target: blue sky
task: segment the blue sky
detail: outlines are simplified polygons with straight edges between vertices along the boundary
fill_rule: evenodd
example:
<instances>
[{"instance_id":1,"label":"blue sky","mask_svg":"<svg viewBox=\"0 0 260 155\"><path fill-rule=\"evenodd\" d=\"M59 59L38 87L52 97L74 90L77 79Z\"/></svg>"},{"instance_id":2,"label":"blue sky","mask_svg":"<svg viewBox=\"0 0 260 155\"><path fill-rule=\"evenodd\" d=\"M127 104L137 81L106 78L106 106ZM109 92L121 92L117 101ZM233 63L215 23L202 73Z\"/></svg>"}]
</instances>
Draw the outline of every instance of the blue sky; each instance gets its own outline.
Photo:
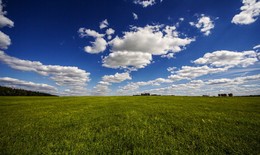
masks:
<instances>
[{"instance_id":1,"label":"blue sky","mask_svg":"<svg viewBox=\"0 0 260 155\"><path fill-rule=\"evenodd\" d=\"M216 95L220 93L232 93L236 95L260 95L260 65L259 61L260 39L260 23L259 19L260 13L260 1L254 0L213 0L209 1L203 0L120 0L66 0L62 1L34 0L0 0L0 85L45 92L60 95L127 95L138 94L144 92L173 95Z\"/></svg>"}]
</instances>

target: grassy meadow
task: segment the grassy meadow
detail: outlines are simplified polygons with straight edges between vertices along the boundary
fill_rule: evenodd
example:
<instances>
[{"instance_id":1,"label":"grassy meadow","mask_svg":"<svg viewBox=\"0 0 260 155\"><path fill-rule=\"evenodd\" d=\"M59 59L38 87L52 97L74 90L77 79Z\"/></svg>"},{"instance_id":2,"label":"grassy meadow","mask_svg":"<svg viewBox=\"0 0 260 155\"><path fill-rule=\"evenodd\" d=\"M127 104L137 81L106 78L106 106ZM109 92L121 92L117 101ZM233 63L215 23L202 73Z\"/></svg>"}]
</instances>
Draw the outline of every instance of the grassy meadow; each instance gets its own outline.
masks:
<instances>
[{"instance_id":1,"label":"grassy meadow","mask_svg":"<svg viewBox=\"0 0 260 155\"><path fill-rule=\"evenodd\" d=\"M127 97L0 97L0 154L112 154L260 154L260 97L186 97L164 96L138 96L132 97Z\"/></svg>"}]
</instances>

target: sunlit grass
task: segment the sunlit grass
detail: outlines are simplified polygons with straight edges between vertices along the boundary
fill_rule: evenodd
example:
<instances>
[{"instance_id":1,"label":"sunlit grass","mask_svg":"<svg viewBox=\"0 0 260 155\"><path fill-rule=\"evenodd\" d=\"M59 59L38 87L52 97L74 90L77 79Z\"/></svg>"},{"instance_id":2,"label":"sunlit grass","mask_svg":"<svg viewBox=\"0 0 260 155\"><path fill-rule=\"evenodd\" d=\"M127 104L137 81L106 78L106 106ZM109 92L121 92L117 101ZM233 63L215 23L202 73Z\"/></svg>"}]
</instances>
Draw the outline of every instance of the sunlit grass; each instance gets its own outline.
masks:
<instances>
[{"instance_id":1,"label":"sunlit grass","mask_svg":"<svg viewBox=\"0 0 260 155\"><path fill-rule=\"evenodd\" d=\"M65 154L90 154L94 153L99 154L207 154L258 154L260 146L260 97L211 98L205 97L176 97L166 96L142 97L135 97L0 97L0 154L48 154L52 153Z\"/></svg>"}]
</instances>

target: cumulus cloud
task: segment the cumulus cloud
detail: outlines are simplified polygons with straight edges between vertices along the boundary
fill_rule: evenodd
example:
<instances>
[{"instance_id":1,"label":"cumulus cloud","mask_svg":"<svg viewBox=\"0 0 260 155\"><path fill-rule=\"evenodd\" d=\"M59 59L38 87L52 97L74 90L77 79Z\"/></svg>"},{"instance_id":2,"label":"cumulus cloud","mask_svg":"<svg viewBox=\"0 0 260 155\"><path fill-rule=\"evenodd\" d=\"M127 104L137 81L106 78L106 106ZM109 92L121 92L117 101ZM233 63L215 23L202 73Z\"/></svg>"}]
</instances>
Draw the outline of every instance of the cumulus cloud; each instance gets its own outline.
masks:
<instances>
[{"instance_id":1,"label":"cumulus cloud","mask_svg":"<svg viewBox=\"0 0 260 155\"><path fill-rule=\"evenodd\" d=\"M97 96L101 96L108 95L109 92L111 92L111 89L109 89L108 85L104 83L98 83L93 89L91 93L92 95Z\"/></svg>"},{"instance_id":2,"label":"cumulus cloud","mask_svg":"<svg viewBox=\"0 0 260 155\"><path fill-rule=\"evenodd\" d=\"M133 67L137 69L139 68L143 68L152 62L152 55L149 53L137 52L121 51L117 51L111 53L107 56L103 58L103 64L102 66L110 68L129 68Z\"/></svg>"},{"instance_id":3,"label":"cumulus cloud","mask_svg":"<svg viewBox=\"0 0 260 155\"><path fill-rule=\"evenodd\" d=\"M93 54L97 54L106 50L107 43L105 39L101 38L96 38L94 42L91 42L92 46L88 46L84 47L84 50L89 53Z\"/></svg>"},{"instance_id":4,"label":"cumulus cloud","mask_svg":"<svg viewBox=\"0 0 260 155\"><path fill-rule=\"evenodd\" d=\"M190 43L195 40L191 38L182 38L178 37L178 34L175 26L153 25L154 26L148 25L144 27L132 27L130 32L124 32L122 37L116 37L108 43L111 48L111 52L108 56L103 59L103 66L111 68L129 68L133 67L134 69L143 68L152 62L152 55L166 55L166 57L173 57L174 53L178 52L184 49Z\"/></svg>"},{"instance_id":5,"label":"cumulus cloud","mask_svg":"<svg viewBox=\"0 0 260 155\"><path fill-rule=\"evenodd\" d=\"M212 20L209 18L211 17L205 16L203 13L198 19L197 23L191 22L190 23L191 26L195 26L196 28L200 29L200 30L203 34L207 36L211 33L211 29L215 28L214 27L214 24Z\"/></svg>"},{"instance_id":6,"label":"cumulus cloud","mask_svg":"<svg viewBox=\"0 0 260 155\"><path fill-rule=\"evenodd\" d=\"M134 0L133 3L136 4L140 5L144 8L148 7L149 6L155 5L157 3L156 0ZM161 3L163 0L160 0Z\"/></svg>"},{"instance_id":7,"label":"cumulus cloud","mask_svg":"<svg viewBox=\"0 0 260 155\"><path fill-rule=\"evenodd\" d=\"M22 89L34 91L47 93L56 94L57 94L57 88L54 87L50 85L37 83L30 82L21 80L8 77L0 77L0 85L9 87Z\"/></svg>"},{"instance_id":8,"label":"cumulus cloud","mask_svg":"<svg viewBox=\"0 0 260 155\"><path fill-rule=\"evenodd\" d=\"M10 18L8 18L4 16L8 13L5 11L3 11L3 7L2 0L0 0L0 28L7 26L9 27L13 27L14 26L14 22L9 19Z\"/></svg>"},{"instance_id":9,"label":"cumulus cloud","mask_svg":"<svg viewBox=\"0 0 260 155\"><path fill-rule=\"evenodd\" d=\"M50 65L44 65L40 62L38 61L34 61L24 60L6 55L3 51L0 51L0 61L1 61L6 64L10 67L17 70L24 71L28 71L35 72L41 75L50 77L50 79L54 80L56 84L60 86L71 87L76 87L80 88L85 89L86 85L90 80L89 76L91 74L77 67L68 66Z\"/></svg>"},{"instance_id":10,"label":"cumulus cloud","mask_svg":"<svg viewBox=\"0 0 260 155\"><path fill-rule=\"evenodd\" d=\"M247 25L253 23L257 20L257 18L260 14L260 1L254 0L244 0L242 1L243 5L240 9L241 11L240 13L234 16L231 22L235 24Z\"/></svg>"},{"instance_id":11,"label":"cumulus cloud","mask_svg":"<svg viewBox=\"0 0 260 155\"><path fill-rule=\"evenodd\" d=\"M254 51L248 51L238 52L223 50L219 51L217 51L210 53L206 53L203 57L198 59L193 62L196 64L208 64L212 66L220 67L227 66L225 67L230 67L239 66L246 67L255 63L258 61L257 57L257 53Z\"/></svg>"},{"instance_id":12,"label":"cumulus cloud","mask_svg":"<svg viewBox=\"0 0 260 155\"><path fill-rule=\"evenodd\" d=\"M227 71L228 69L227 67L221 68L215 68L209 67L205 65L206 66L182 66L180 70L173 72L176 73L167 77L173 81L177 81L185 79L189 79L188 80L196 78L204 75L216 73Z\"/></svg>"},{"instance_id":13,"label":"cumulus cloud","mask_svg":"<svg viewBox=\"0 0 260 155\"><path fill-rule=\"evenodd\" d=\"M93 30L82 28L81 27L78 31L78 32L81 38L82 37L91 37L95 38L95 41L93 42L91 42L91 46L86 46L84 47L84 51L91 54L97 54L106 50L107 44L106 40L102 37L106 36L103 34L101 34ZM110 32L111 34L111 30L109 30Z\"/></svg>"},{"instance_id":14,"label":"cumulus cloud","mask_svg":"<svg viewBox=\"0 0 260 155\"><path fill-rule=\"evenodd\" d=\"M10 44L11 46L11 40L9 36L0 31L0 49L7 49Z\"/></svg>"},{"instance_id":15,"label":"cumulus cloud","mask_svg":"<svg viewBox=\"0 0 260 155\"><path fill-rule=\"evenodd\" d=\"M134 20L138 20L138 15L137 14L133 12L133 14L132 12Z\"/></svg>"},{"instance_id":16,"label":"cumulus cloud","mask_svg":"<svg viewBox=\"0 0 260 155\"><path fill-rule=\"evenodd\" d=\"M172 83L172 80L163 78L157 78L157 79L146 81L135 82L131 82L124 86L119 88L118 92L130 92L134 91L138 89L142 86L159 86L164 83Z\"/></svg>"},{"instance_id":17,"label":"cumulus cloud","mask_svg":"<svg viewBox=\"0 0 260 155\"><path fill-rule=\"evenodd\" d=\"M84 28L80 28L78 31L78 32L81 38L82 37L90 37L99 38L104 37L104 34L101 34L97 32L94 30L92 30Z\"/></svg>"},{"instance_id":18,"label":"cumulus cloud","mask_svg":"<svg viewBox=\"0 0 260 155\"><path fill-rule=\"evenodd\" d=\"M106 75L102 77L102 81L98 82L98 83L94 88L92 91L92 94L97 96L104 95L108 95L108 93L112 90L108 88L113 84L111 83L120 83L126 80L130 80L132 79L128 72L124 72L126 73L117 73L113 75Z\"/></svg>"},{"instance_id":19,"label":"cumulus cloud","mask_svg":"<svg viewBox=\"0 0 260 155\"><path fill-rule=\"evenodd\" d=\"M102 77L102 81L104 82L111 83L119 83L126 80L130 80L132 79L129 74L130 73L127 72L123 73L117 73L114 75L106 75Z\"/></svg>"},{"instance_id":20,"label":"cumulus cloud","mask_svg":"<svg viewBox=\"0 0 260 155\"><path fill-rule=\"evenodd\" d=\"M112 39L112 36L115 32L115 30L111 28L110 28L106 30L106 33L107 37L109 40Z\"/></svg>"},{"instance_id":21,"label":"cumulus cloud","mask_svg":"<svg viewBox=\"0 0 260 155\"><path fill-rule=\"evenodd\" d=\"M233 67L240 66L245 67L249 65L253 64L257 61L256 58L256 52L254 51L237 52L229 51L216 51L211 53L207 53L202 57L194 61L193 63L198 64L204 66L183 66L178 70L174 67L168 67L167 69L171 74L167 79L161 78L159 81L158 79L154 80L137 82L132 82L122 87L117 91L120 93L130 92L132 93L140 88L140 86L158 86L162 83L171 83L182 80L191 80L193 81L188 83L188 85L182 85L185 87L195 87L205 84L200 82L202 81L197 80L193 80L199 77L211 74L222 73L220 72L225 72L231 68ZM222 79L221 79L217 82L230 82L230 80ZM238 78L234 80L239 84L244 83ZM209 82L214 82L210 80L207 84L207 85L211 85L210 84ZM233 84L235 84L234 81Z\"/></svg>"},{"instance_id":22,"label":"cumulus cloud","mask_svg":"<svg viewBox=\"0 0 260 155\"><path fill-rule=\"evenodd\" d=\"M103 20L101 23L100 21L100 27L99 25L100 29L103 29L109 26L108 20L107 19Z\"/></svg>"},{"instance_id":23,"label":"cumulus cloud","mask_svg":"<svg viewBox=\"0 0 260 155\"><path fill-rule=\"evenodd\" d=\"M167 26L163 27L162 25L158 25L152 26L148 25L144 27L132 27L132 31L126 32L124 32L124 36L121 38L117 37L113 39L110 43L112 47L113 51L128 51L137 52L150 53L154 55L159 55L166 54L169 52L178 52L182 50L182 47L184 47L190 44L190 43L195 40L191 38L180 38L174 33L175 29L175 27L171 27ZM167 32L166 34L163 32Z\"/></svg>"},{"instance_id":24,"label":"cumulus cloud","mask_svg":"<svg viewBox=\"0 0 260 155\"><path fill-rule=\"evenodd\" d=\"M79 32L80 37L94 37L96 41L91 42L92 46L87 46L83 49L89 53L99 53L105 51L107 47L110 47L110 51L109 55L104 57L102 61L104 67L113 68L123 68L127 69L136 70L144 67L151 63L152 59L152 55L164 55L161 57L174 58L174 53L179 52L184 49L193 41L196 39L184 37L179 37L179 33L177 31L175 26L163 25L148 25L141 27L131 26L130 31L124 32L122 37L117 36L113 39L111 35L116 32L111 28L106 29L106 34L101 34L93 30L88 29L84 28L80 28L78 32ZM111 41L108 42L103 38L107 35L108 40L112 39ZM106 23L106 20L100 23Z\"/></svg>"},{"instance_id":25,"label":"cumulus cloud","mask_svg":"<svg viewBox=\"0 0 260 155\"><path fill-rule=\"evenodd\" d=\"M5 11L3 11L3 7L2 0L0 0L0 28L5 27L5 26L12 27L14 26L14 22L9 19L6 17L4 16L8 13ZM11 46L11 41L10 37L1 31L0 32L0 49L7 49L10 44Z\"/></svg>"}]
</instances>

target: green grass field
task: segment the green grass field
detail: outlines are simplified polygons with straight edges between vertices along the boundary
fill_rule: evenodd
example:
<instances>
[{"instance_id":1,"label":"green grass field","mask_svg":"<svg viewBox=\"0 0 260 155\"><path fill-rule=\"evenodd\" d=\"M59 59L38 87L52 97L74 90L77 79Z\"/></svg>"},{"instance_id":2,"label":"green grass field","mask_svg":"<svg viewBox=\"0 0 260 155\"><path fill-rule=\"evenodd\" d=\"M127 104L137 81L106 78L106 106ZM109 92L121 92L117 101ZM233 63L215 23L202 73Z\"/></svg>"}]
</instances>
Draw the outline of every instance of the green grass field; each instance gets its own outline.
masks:
<instances>
[{"instance_id":1,"label":"green grass field","mask_svg":"<svg viewBox=\"0 0 260 155\"><path fill-rule=\"evenodd\" d=\"M144 97L135 97L0 97L0 154L112 154L260 154L260 97L234 97L230 98L188 97L156 96Z\"/></svg>"}]
</instances>

